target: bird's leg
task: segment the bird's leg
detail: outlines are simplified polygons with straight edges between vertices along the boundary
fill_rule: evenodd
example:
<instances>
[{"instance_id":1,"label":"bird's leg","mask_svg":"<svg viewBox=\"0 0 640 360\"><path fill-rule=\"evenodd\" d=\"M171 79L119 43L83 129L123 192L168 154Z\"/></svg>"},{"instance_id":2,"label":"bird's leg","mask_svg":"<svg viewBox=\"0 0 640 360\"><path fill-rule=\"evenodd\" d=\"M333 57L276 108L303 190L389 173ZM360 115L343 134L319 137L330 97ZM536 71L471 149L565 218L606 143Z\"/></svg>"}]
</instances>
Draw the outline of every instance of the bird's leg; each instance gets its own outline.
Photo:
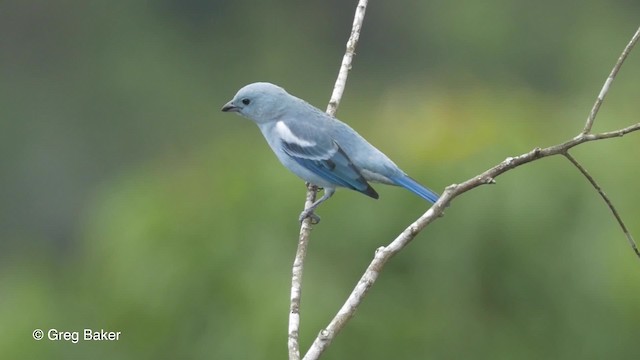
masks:
<instances>
[{"instance_id":1,"label":"bird's leg","mask_svg":"<svg viewBox=\"0 0 640 360\"><path fill-rule=\"evenodd\" d=\"M313 224L316 224L320 222L320 217L312 212L322 203L328 199L334 194L335 190L334 188L325 188L324 191L323 196L312 204L310 207L302 211L299 217L299 221L302 222L305 218L310 217Z\"/></svg>"}]
</instances>

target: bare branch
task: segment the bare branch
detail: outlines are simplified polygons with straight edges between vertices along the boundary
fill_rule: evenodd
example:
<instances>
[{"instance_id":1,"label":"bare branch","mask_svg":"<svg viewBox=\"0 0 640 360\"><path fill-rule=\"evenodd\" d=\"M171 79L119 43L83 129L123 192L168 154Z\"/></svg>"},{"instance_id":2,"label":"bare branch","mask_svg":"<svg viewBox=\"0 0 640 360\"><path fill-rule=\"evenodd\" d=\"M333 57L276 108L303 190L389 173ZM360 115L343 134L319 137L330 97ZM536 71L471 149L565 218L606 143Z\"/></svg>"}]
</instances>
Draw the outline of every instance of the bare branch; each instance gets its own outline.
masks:
<instances>
[{"instance_id":1,"label":"bare branch","mask_svg":"<svg viewBox=\"0 0 640 360\"><path fill-rule=\"evenodd\" d=\"M630 245L634 251L636 255L640 258L640 251L637 246L631 234L628 230L617 210L599 185L595 180L588 172L573 156L567 152L563 154L582 174L587 179L600 195L603 199L611 211L618 223L626 237Z\"/></svg>"},{"instance_id":2,"label":"bare branch","mask_svg":"<svg viewBox=\"0 0 640 360\"><path fill-rule=\"evenodd\" d=\"M605 139L616 137L620 137L634 131L637 131L640 127L640 123L636 123L638 124L631 125L627 127L614 131L597 134L589 134L585 135L588 141L596 140Z\"/></svg>"},{"instance_id":3,"label":"bare branch","mask_svg":"<svg viewBox=\"0 0 640 360\"><path fill-rule=\"evenodd\" d=\"M622 52L608 77L605 82L597 98L587 119L584 129L582 130L582 134L590 133L597 114L604 99L609 90L610 86L628 55L635 45L640 37L640 27L638 29Z\"/></svg>"},{"instance_id":4,"label":"bare branch","mask_svg":"<svg viewBox=\"0 0 640 360\"><path fill-rule=\"evenodd\" d=\"M290 360L300 360L299 344L300 308L302 281L303 270L311 228L311 219L307 218L302 223L299 236L299 240L292 270L292 283L290 299L289 330L288 328L288 347ZM310 207L316 199L317 187L311 184L307 184L308 189L305 204L305 208Z\"/></svg>"},{"instance_id":5,"label":"bare branch","mask_svg":"<svg viewBox=\"0 0 640 360\"><path fill-rule=\"evenodd\" d=\"M623 51L600 93L583 131L574 138L560 144L541 149L537 148L516 157L509 157L497 165L474 177L460 184L453 184L447 187L445 191L438 201L419 218L410 225L388 245L377 249L374 258L340 310L325 329L320 332L304 359L316 359L322 354L353 315L364 298L377 279L379 274L388 260L408 245L419 232L436 219L444 215L444 210L454 198L472 189L482 185L495 183L495 178L503 173L530 162L551 156L561 154L567 157L584 174L605 200L620 225L635 253L640 257L638 249L630 234L613 205L591 176L568 153L569 149L587 142L620 137L632 132L640 130L640 123L613 131L596 134L590 134L591 128L600 107L611 83L617 74L624 61L640 36L639 28Z\"/></svg>"},{"instance_id":6,"label":"bare branch","mask_svg":"<svg viewBox=\"0 0 640 360\"><path fill-rule=\"evenodd\" d=\"M418 219L410 225L388 245L377 249L374 258L346 301L327 327L318 335L304 359L317 359L353 315L371 287L375 282L384 265L396 254L409 244L426 226L438 218L444 215L444 210L454 198L478 186L495 183L495 178L508 171L527 163L547 157L560 154L565 155L569 149L586 142L607 139L615 137L620 137L628 133L640 130L640 123L619 130L598 134L579 135L572 139L560 144L541 149L537 148L515 157L510 157L495 166L476 176L460 184L453 184L447 187L440 199L426 212Z\"/></svg>"},{"instance_id":7,"label":"bare branch","mask_svg":"<svg viewBox=\"0 0 640 360\"><path fill-rule=\"evenodd\" d=\"M544 148L537 148L515 157L510 157L482 173L462 183L448 186L438 201L419 218L410 225L390 243L377 249L373 259L341 308L325 329L320 332L304 357L304 360L318 359L331 343L335 337L352 317L371 287L376 281L385 264L396 254L409 244L419 232L436 219L444 215L444 210L454 198L478 186L495 183L495 178L506 172L533 161L555 155L562 155L568 158L592 184L604 199L618 221L636 254L640 258L640 253L631 236L612 203L589 174L568 152L571 148L587 142L618 137L640 130L640 123L609 132L591 134L591 130L597 114L613 80L633 47L640 37L640 28L623 51L599 94L582 132L573 138L559 144ZM299 319L299 304L302 270L310 226L309 219L306 219L301 228L299 248L294 265L292 287L289 341L290 359L299 359L298 335ZM360 1L354 18L353 28L329 105L326 112L333 116L340 101L354 54L366 8L367 1ZM311 198L309 194L312 193L315 200L315 191L310 190L306 200ZM306 206L311 204L307 201Z\"/></svg>"},{"instance_id":8,"label":"bare branch","mask_svg":"<svg viewBox=\"0 0 640 360\"><path fill-rule=\"evenodd\" d=\"M298 246L292 270L292 285L291 289L288 340L289 360L300 360L299 341L300 313L300 304L302 285L303 268L310 234L312 221L311 217L307 217L301 224ZM368 0L360 0L358 4L354 17L351 34L347 42L346 49L335 85L326 111L330 115L334 117L345 89L348 73L351 68L353 59L358 41L364 18ZM305 204L305 209L309 208L316 199L318 189L315 185L307 184L308 189Z\"/></svg>"},{"instance_id":9,"label":"bare branch","mask_svg":"<svg viewBox=\"0 0 640 360\"><path fill-rule=\"evenodd\" d=\"M334 116L341 100L346 84L347 78L352 65L352 61L359 38L367 6L368 0L360 0L357 6L353 21L351 34L346 45L346 49L334 88L326 111L329 115Z\"/></svg>"}]
</instances>

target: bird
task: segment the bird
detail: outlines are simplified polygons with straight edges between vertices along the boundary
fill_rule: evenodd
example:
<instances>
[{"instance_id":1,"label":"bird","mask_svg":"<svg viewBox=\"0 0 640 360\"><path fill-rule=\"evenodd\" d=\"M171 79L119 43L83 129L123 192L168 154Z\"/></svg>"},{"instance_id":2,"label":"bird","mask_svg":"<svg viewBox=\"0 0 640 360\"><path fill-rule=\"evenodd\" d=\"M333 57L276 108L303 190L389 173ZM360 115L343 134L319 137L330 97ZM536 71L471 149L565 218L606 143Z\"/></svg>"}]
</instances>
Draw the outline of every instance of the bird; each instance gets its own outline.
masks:
<instances>
[{"instance_id":1,"label":"bird","mask_svg":"<svg viewBox=\"0 0 640 360\"><path fill-rule=\"evenodd\" d=\"M371 144L347 124L331 116L303 100L290 94L282 87L266 82L255 82L242 87L231 100L220 109L224 112L234 112L255 122L269 145L281 163L292 172L306 182L324 189L323 196L302 212L299 217L300 222L310 216L312 223L319 223L320 217L313 212L319 205L332 197L337 188L345 188L357 191L377 200L380 196L369 183L379 183L403 187L431 203L435 203L440 198L438 194L411 178L383 153Z\"/></svg>"}]
</instances>

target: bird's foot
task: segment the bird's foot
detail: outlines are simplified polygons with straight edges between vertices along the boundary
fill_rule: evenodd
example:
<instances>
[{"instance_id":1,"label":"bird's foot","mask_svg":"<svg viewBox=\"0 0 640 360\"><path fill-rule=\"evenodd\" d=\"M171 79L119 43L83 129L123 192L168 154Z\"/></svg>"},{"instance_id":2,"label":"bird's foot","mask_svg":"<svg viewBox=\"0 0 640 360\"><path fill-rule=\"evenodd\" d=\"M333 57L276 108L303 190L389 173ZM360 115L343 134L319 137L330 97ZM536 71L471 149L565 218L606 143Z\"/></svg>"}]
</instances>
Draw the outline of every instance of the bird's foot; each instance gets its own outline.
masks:
<instances>
[{"instance_id":1,"label":"bird's foot","mask_svg":"<svg viewBox=\"0 0 640 360\"><path fill-rule=\"evenodd\" d=\"M319 223L320 221L320 217L313 212L314 210L312 207L301 212L300 216L299 217L299 221L302 223L308 216L310 219L312 224L314 225Z\"/></svg>"},{"instance_id":2,"label":"bird's foot","mask_svg":"<svg viewBox=\"0 0 640 360\"><path fill-rule=\"evenodd\" d=\"M317 191L323 190L323 188L319 186L313 184L309 182L305 182L305 186L309 189L310 188L315 188L316 192Z\"/></svg>"}]
</instances>

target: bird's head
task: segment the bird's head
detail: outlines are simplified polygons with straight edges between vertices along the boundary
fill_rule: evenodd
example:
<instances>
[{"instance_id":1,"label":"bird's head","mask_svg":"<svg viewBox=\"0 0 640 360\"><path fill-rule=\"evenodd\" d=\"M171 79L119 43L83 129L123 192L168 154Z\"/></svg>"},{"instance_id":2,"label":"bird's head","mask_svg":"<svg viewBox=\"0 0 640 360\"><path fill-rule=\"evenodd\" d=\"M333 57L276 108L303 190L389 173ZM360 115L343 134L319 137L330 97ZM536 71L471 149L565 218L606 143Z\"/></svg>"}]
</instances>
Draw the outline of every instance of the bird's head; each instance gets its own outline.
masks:
<instances>
[{"instance_id":1,"label":"bird's head","mask_svg":"<svg viewBox=\"0 0 640 360\"><path fill-rule=\"evenodd\" d=\"M277 120L277 118L282 112L290 95L282 88L271 83L260 82L247 85L239 90L236 94L233 99L224 105L221 110L224 112L235 112L257 123L264 123Z\"/></svg>"}]
</instances>

